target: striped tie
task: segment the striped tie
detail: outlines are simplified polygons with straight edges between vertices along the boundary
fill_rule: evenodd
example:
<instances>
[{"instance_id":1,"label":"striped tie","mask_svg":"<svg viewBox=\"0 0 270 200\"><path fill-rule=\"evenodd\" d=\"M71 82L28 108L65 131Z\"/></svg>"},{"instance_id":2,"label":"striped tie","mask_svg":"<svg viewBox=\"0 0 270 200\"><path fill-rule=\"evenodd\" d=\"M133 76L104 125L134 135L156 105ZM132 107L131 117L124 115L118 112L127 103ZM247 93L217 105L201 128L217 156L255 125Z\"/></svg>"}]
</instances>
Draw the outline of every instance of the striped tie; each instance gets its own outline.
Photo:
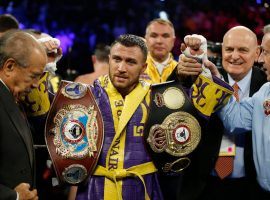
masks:
<instances>
[{"instance_id":1,"label":"striped tie","mask_svg":"<svg viewBox=\"0 0 270 200\"><path fill-rule=\"evenodd\" d=\"M218 176L222 179L223 179L231 174L233 170L233 166L234 156L219 156L216 162L215 169ZM235 82L233 86L232 86L234 90L234 95L237 101L239 102L239 94L238 96L239 87L237 83Z\"/></svg>"}]
</instances>

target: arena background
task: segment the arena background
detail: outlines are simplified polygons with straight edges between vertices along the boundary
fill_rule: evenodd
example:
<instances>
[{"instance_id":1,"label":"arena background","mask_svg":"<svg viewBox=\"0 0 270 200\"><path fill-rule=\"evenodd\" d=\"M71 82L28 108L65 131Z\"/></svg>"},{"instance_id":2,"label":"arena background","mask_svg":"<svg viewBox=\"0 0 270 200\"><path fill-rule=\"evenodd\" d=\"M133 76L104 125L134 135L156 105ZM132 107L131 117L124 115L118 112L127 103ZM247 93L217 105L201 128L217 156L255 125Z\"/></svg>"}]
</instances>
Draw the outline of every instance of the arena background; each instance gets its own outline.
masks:
<instances>
[{"instance_id":1,"label":"arena background","mask_svg":"<svg viewBox=\"0 0 270 200\"><path fill-rule=\"evenodd\" d=\"M114 38L123 33L132 33L140 36L144 36L145 28L148 22L153 19L161 16L170 19L175 26L177 38L173 52L174 56L178 58L179 52L179 46L183 37L187 34L196 33L202 34L209 40L216 42L221 42L224 34L228 29L236 25L243 25L252 29L258 36L259 40L261 39L263 26L270 23L270 15L269 0L190 0L186 1L176 0L74 0L16 0L12 1L0 0L0 14L9 13L14 15L19 21L22 29L34 28L47 33L61 40L61 45L64 51L64 56L58 64L58 74L65 79L72 80L76 75L93 71L91 60L91 55L97 43L101 43L110 44Z\"/></svg>"}]
</instances>

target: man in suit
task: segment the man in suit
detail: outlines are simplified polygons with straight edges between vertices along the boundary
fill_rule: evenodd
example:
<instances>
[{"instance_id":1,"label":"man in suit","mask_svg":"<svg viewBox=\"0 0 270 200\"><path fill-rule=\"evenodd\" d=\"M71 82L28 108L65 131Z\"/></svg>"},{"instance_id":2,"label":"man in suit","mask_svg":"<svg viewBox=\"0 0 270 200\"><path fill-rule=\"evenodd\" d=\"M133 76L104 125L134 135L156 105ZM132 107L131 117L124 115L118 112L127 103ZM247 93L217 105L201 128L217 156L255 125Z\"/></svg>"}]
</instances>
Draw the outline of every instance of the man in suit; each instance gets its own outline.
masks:
<instances>
[{"instance_id":1,"label":"man in suit","mask_svg":"<svg viewBox=\"0 0 270 200\"><path fill-rule=\"evenodd\" d=\"M36 189L35 189L35 160L31 133L26 119L23 110L20 109L20 99L32 89L37 87L39 79L43 72L47 59L46 53L42 46L29 34L21 31L9 31L0 38L0 200L18 200L36 199L38 198Z\"/></svg>"},{"instance_id":2,"label":"man in suit","mask_svg":"<svg viewBox=\"0 0 270 200\"><path fill-rule=\"evenodd\" d=\"M256 183L256 176L252 156L251 133L243 134L233 138L223 138L227 135L222 123L215 115L210 118L207 130L204 131L201 141L199 145L192 155L192 162L190 167L185 173L183 181L183 186L180 193L181 199L209 199L213 200L218 199L251 199L254 195L254 187ZM236 81L239 87L239 95L240 99L251 96L267 81L265 75L261 70L254 66L254 62L258 60L259 52L256 35L248 28L242 26L238 26L231 29L224 35L222 47L222 62L223 68L221 72L225 80L232 86ZM216 171L216 164L219 154L221 145L223 141L227 141L226 147L236 147L236 152L233 158L233 165L232 172L220 178ZM179 65L178 72L185 75L197 74L201 72L201 66L195 60L182 56ZM188 62L189 67L185 67Z\"/></svg>"}]
</instances>

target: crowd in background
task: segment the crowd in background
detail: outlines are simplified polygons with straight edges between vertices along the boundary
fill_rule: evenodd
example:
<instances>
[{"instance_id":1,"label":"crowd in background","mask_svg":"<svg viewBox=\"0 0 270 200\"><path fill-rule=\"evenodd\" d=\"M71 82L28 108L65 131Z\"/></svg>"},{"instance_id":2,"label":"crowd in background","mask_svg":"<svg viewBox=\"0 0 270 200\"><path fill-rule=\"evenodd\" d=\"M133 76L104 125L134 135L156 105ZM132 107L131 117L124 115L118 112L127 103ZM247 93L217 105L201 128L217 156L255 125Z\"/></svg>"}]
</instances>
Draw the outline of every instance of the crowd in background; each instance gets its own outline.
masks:
<instances>
[{"instance_id":1,"label":"crowd in background","mask_svg":"<svg viewBox=\"0 0 270 200\"><path fill-rule=\"evenodd\" d=\"M262 35L262 29L265 24L269 23L270 19L269 5L267 1L259 0L250 0L222 1L206 0L202 1L192 0L188 1L170 0L157 0L139 1L131 0L127 1L121 0L93 0L89 1L85 0L76 1L68 0L60 0L56 1L48 0L44 1L28 0L16 0L12 1L1 1L0 6L0 14L7 13L11 13L19 20L22 28L33 28L48 33L61 40L64 56L59 64L58 73L65 77L66 74L73 75L81 74L93 71L90 55L94 52L96 44L101 43L109 44L119 35L125 33L132 33L140 36L144 36L147 23L154 18L160 17L160 12L164 11L175 26L176 36L175 46L172 52L177 59L180 52L180 45L184 36L191 33L198 33L215 42L220 42L225 32L232 27L238 25L242 25L248 27L255 32L260 40ZM69 79L73 79L72 75Z\"/></svg>"},{"instance_id":2,"label":"crowd in background","mask_svg":"<svg viewBox=\"0 0 270 200\"><path fill-rule=\"evenodd\" d=\"M269 10L267 2L261 1L247 1L241 0L229 2L200 1L181 2L165 0L141 2L129 1L84 1L76 2L60 0L56 2L23 0L19 1L0 2L0 13L10 13L18 19L21 29L26 29L34 35L38 33L37 39L41 42L49 42L43 39L44 31L56 38L48 38L58 47L55 55L51 49L47 50L47 61L45 70L56 69L54 65L61 57L62 51L57 40L60 39L63 52L63 57L59 63L57 72L63 79L74 80L77 75L92 71L91 67L94 65L95 73L91 75L102 75L107 72L108 68L101 72L96 68L98 63L98 45L103 44L108 45L120 35L126 33L135 34L145 38L146 44L139 36L125 36L132 39L134 37L143 45L143 58L146 62L135 62L139 72L130 76L131 81L135 77L137 81L143 77L157 83L168 80L172 77L186 83L188 80L185 73L181 74L181 70L185 71L182 59L177 63L181 44L185 35L196 33L204 35L207 39L214 42L207 43L212 51L218 47L221 52L221 45L215 42L223 42L222 49L222 58L216 62L221 69L222 76L230 85L234 85L238 82L240 86L238 89L242 90L241 85L249 85L242 81L242 75L246 75L246 70L250 70L246 79L250 79L250 89L239 94L241 99L246 97L254 92L252 85L260 86L259 82L253 82L253 77L264 83L266 79L265 74L259 69L255 67L260 53L257 44L261 44L261 54L259 61L266 71L268 66L268 35L261 41L263 27L269 23ZM217 183L227 183L237 191L235 193L228 186L224 194L240 194L241 198L245 192L245 199L252 198L251 194L266 194L269 200L268 187L266 192L257 191L257 184L255 188L252 183L257 183L255 179L251 181L252 190L246 193L247 187L242 182L236 187L230 183L237 179L245 183L248 172L244 174L231 172L224 177L220 177L213 160L209 153L201 156L200 152L204 153L205 149L215 146L204 142L209 141L219 145L223 137L216 140L202 139L201 144L192 156L193 160L188 171L184 173L182 186L182 177L175 176L177 181L172 181L171 177L167 180L160 176L160 184L165 199L185 199L186 195L201 194L200 198L210 199L204 194L217 195L221 194ZM67 196L68 188L51 188L51 182L48 186L40 182L42 190L38 192L41 199L51 190L53 197ZM37 152L37 180L50 180L49 176L53 175L46 162L45 170L40 168L40 160L45 161ZM110 50L109 65L111 74L113 60L118 61L121 57ZM217 130L212 131L215 135L222 136L223 132L223 126L218 124L212 119ZM93 194L90 190L82 191L86 188L79 188L78 193L83 200L88 193ZM117 87L117 92L122 91L121 96L126 98L133 90L126 92L126 88ZM120 52L124 55L130 53L127 47L119 44L121 48L115 52ZM194 192L206 184L199 179L206 181L205 177L210 177L204 191ZM235 71L230 69L231 65L240 66L245 70ZM125 72L122 65L119 65L116 77ZM18 66L18 60L11 56L10 60ZM157 41L163 41L163 46L156 47ZM11 79L6 77L2 72L4 83ZM140 76L142 66L148 69ZM215 158L219 157L215 148L213 152ZM153 22L148 22L157 17L163 18ZM169 19L174 23L161 21L165 18ZM253 76L253 72L262 73L262 78L257 74ZM257 171L260 183L263 182L260 178L261 172ZM118 87L117 78L113 86ZM40 88L34 81L32 86ZM128 77L120 76L120 81ZM226 179L222 180L229 175L230 182ZM53 60L48 60L53 53ZM208 135L204 135L204 137L212 134L207 130ZM270 112L266 106L266 114ZM86 75L89 82L90 74ZM186 180L190 181L191 185L187 184ZM110 105L106 105L105 112ZM18 76L13 76L15 81ZM195 172L201 172L197 176ZM15 101L13 107L17 106ZM244 163L245 167L250 165ZM264 33L268 34L265 28ZM147 51L145 44L148 48L148 56ZM212 161L207 160L208 156ZM196 180L199 184L196 187ZM243 185L242 190L238 189ZM224 199L229 198L223 195ZM252 141L249 137L247 141ZM203 158L200 164L201 160L196 158ZM109 46L105 58L109 50ZM236 53L231 49L235 49ZM104 61L108 64L108 60ZM47 158L47 154L43 157Z\"/></svg>"}]
</instances>

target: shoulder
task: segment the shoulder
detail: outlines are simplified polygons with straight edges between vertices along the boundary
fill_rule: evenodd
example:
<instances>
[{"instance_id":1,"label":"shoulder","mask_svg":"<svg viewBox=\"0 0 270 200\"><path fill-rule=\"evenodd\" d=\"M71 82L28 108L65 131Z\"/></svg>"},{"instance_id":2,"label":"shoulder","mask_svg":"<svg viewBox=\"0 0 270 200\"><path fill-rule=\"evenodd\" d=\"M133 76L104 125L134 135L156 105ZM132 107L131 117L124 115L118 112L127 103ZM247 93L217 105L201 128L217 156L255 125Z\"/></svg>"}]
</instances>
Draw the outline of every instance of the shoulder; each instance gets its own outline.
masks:
<instances>
[{"instance_id":1,"label":"shoulder","mask_svg":"<svg viewBox=\"0 0 270 200\"><path fill-rule=\"evenodd\" d=\"M255 98L259 98L270 97L270 82L266 82L268 83L263 84L259 90L259 91L252 96Z\"/></svg>"},{"instance_id":2,"label":"shoulder","mask_svg":"<svg viewBox=\"0 0 270 200\"><path fill-rule=\"evenodd\" d=\"M258 67L257 66L253 66L253 74L257 76L259 76L265 78L266 81L266 76L265 72Z\"/></svg>"},{"instance_id":3,"label":"shoulder","mask_svg":"<svg viewBox=\"0 0 270 200\"><path fill-rule=\"evenodd\" d=\"M75 82L79 82L84 83L84 81L87 81L90 75L91 74L83 74L85 75L81 75L77 77L74 81Z\"/></svg>"},{"instance_id":4,"label":"shoulder","mask_svg":"<svg viewBox=\"0 0 270 200\"><path fill-rule=\"evenodd\" d=\"M261 90L265 90L270 92L270 82L268 82L264 84L261 88Z\"/></svg>"},{"instance_id":5,"label":"shoulder","mask_svg":"<svg viewBox=\"0 0 270 200\"><path fill-rule=\"evenodd\" d=\"M259 90L259 89L263 84L267 82L267 77L264 71L259 68L255 66L251 69L253 69L251 77L251 83L252 87L258 88L256 89Z\"/></svg>"},{"instance_id":6,"label":"shoulder","mask_svg":"<svg viewBox=\"0 0 270 200\"><path fill-rule=\"evenodd\" d=\"M80 82L86 84L93 84L94 81L97 77L95 74L91 73L87 74L78 76L75 80L75 82Z\"/></svg>"}]
</instances>

